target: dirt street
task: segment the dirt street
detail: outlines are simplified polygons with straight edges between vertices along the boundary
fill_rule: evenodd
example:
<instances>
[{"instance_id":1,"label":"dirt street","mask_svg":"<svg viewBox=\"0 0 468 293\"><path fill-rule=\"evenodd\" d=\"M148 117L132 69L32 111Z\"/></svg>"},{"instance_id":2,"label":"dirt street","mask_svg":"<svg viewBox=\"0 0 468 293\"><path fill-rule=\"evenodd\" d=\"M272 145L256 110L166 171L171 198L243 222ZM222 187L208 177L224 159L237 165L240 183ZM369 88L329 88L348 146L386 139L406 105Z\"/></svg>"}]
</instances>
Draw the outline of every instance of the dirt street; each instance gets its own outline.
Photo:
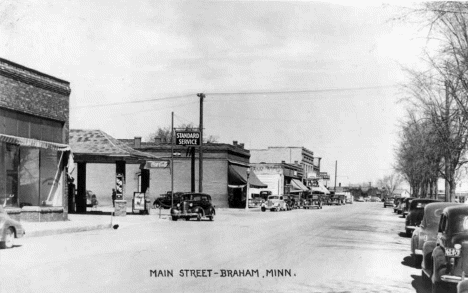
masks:
<instances>
[{"instance_id":1,"label":"dirt street","mask_svg":"<svg viewBox=\"0 0 468 293\"><path fill-rule=\"evenodd\" d=\"M321 210L296 210L284 212L229 210L219 210L214 222L178 221L161 220L156 223L135 225L117 230L109 230L20 239L16 248L0 251L0 292L343 292L430 292L430 288L422 287L420 270L411 266L409 238L403 237L404 219L394 214L391 208L383 209L383 203L358 203L342 206L326 206Z\"/></svg>"}]
</instances>

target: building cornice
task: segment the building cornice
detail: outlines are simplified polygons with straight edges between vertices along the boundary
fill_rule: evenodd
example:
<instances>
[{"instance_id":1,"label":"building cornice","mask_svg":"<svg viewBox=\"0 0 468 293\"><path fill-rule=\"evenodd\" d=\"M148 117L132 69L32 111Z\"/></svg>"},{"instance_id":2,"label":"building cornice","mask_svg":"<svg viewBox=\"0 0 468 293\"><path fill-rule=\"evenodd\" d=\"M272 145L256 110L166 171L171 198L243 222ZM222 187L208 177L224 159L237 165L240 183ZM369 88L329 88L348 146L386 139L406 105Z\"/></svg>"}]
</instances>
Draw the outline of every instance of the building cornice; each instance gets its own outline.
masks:
<instances>
[{"instance_id":1,"label":"building cornice","mask_svg":"<svg viewBox=\"0 0 468 293\"><path fill-rule=\"evenodd\" d=\"M61 94L69 96L71 92L70 83L66 81L57 78L40 72L15 63L2 58L0 58L0 75L34 86Z\"/></svg>"}]
</instances>

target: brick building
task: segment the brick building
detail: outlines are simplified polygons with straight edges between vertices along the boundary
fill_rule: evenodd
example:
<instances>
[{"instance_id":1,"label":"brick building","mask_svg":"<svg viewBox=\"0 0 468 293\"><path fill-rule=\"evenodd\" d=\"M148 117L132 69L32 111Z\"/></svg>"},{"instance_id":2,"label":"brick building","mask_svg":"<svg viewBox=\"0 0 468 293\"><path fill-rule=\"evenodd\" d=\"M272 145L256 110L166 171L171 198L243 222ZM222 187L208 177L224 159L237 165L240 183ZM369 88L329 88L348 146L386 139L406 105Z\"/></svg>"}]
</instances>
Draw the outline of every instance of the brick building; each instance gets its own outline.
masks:
<instances>
[{"instance_id":1,"label":"brick building","mask_svg":"<svg viewBox=\"0 0 468 293\"><path fill-rule=\"evenodd\" d=\"M211 194L214 205L218 207L241 207L245 202L247 175L247 168L249 168L249 161L250 155L249 150L245 149L243 144L238 144L235 140L233 144L215 143L204 144L203 149L203 192ZM174 146L174 152L176 155L174 158L174 191L190 192L193 189L198 192L198 167L199 169L198 147L195 152L194 169L195 178L192 185L191 175L192 165L192 161L190 155L187 151L187 147ZM149 189L150 197L154 198L171 190L171 180L170 167L164 168L150 168L150 180ZM137 150L152 154L160 158L169 160L171 157L171 143L141 142L141 138L136 138L133 140L120 140L126 142L133 148ZM251 188L267 187L256 178L255 174L250 174L249 181Z\"/></svg>"},{"instance_id":2,"label":"brick building","mask_svg":"<svg viewBox=\"0 0 468 293\"><path fill-rule=\"evenodd\" d=\"M266 149L254 149L250 150L251 157L250 159L251 163L278 163L283 161L289 164L300 164L302 167L302 176L301 180L304 182L308 175L313 173L318 174L320 171L320 162L321 158L314 157L314 153L310 150L306 148L302 147L269 147Z\"/></svg>"},{"instance_id":3,"label":"brick building","mask_svg":"<svg viewBox=\"0 0 468 293\"><path fill-rule=\"evenodd\" d=\"M0 200L2 205L6 201L7 211L12 217L27 221L43 221L66 220L68 214L67 205L66 168L70 149L68 145L69 121L69 106L70 86L69 82L57 78L0 58Z\"/></svg>"}]
</instances>

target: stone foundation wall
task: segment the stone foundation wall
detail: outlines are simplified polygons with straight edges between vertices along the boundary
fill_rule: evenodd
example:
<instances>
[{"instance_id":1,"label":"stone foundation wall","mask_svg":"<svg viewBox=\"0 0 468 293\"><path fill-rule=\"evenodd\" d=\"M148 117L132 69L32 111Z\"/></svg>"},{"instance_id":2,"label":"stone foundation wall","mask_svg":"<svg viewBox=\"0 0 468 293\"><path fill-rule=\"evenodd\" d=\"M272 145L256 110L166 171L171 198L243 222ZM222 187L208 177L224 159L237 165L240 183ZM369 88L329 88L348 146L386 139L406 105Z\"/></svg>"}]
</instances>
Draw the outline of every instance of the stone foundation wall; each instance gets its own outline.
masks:
<instances>
[{"instance_id":1,"label":"stone foundation wall","mask_svg":"<svg viewBox=\"0 0 468 293\"><path fill-rule=\"evenodd\" d=\"M62 221L66 220L66 216L64 213L63 207L48 207L30 206L26 206L21 209L21 220L27 222L43 222Z\"/></svg>"}]
</instances>

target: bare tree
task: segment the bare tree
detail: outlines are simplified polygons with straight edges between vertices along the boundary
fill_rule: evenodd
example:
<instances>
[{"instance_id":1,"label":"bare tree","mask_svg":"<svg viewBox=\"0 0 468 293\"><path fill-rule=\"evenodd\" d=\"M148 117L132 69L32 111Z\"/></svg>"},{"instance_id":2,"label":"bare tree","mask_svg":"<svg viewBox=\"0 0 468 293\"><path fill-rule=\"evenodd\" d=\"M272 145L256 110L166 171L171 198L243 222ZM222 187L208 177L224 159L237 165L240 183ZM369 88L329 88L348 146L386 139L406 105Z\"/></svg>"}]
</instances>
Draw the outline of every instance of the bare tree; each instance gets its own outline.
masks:
<instances>
[{"instance_id":1,"label":"bare tree","mask_svg":"<svg viewBox=\"0 0 468 293\"><path fill-rule=\"evenodd\" d=\"M420 21L428 30L427 40L428 48L424 61L428 68L423 71L409 70L411 79L406 88L410 94L409 100L420 115L428 119L431 128L436 135L435 140L441 150L443 168L438 169L440 174L446 181L446 195L448 200L453 201L456 183L455 175L458 169L466 163L464 159L468 141L468 29L468 2L424 2L419 8L414 10L413 14L421 17Z\"/></svg>"},{"instance_id":2,"label":"bare tree","mask_svg":"<svg viewBox=\"0 0 468 293\"><path fill-rule=\"evenodd\" d=\"M400 186L404 179L402 175L394 172L394 173L385 176L381 179L379 180L378 185L380 185L380 187L385 189L387 193L387 196L391 196L396 189Z\"/></svg>"}]
</instances>

